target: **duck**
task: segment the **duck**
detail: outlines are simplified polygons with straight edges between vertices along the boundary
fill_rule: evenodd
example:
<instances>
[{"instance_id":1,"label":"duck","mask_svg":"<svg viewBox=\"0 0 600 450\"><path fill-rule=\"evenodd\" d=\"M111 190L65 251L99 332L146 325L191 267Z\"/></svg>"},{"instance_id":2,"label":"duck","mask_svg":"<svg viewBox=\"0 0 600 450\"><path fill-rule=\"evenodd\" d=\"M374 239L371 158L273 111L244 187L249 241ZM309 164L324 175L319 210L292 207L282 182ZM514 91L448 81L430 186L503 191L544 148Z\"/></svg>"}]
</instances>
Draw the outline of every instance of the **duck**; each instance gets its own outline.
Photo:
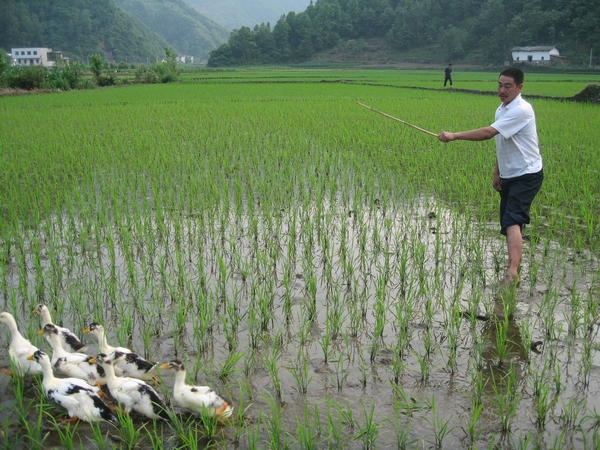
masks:
<instances>
[{"instance_id":1,"label":"duck","mask_svg":"<svg viewBox=\"0 0 600 450\"><path fill-rule=\"evenodd\" d=\"M116 351L123 353L132 353L132 350L122 347L114 347L108 344L105 331L103 326L97 322L93 322L83 331L85 334L89 333L93 335L97 338L98 342L98 352L106 355L110 354ZM124 374L124 370L120 366L122 363L114 367L115 373L117 376L121 376Z\"/></svg>"},{"instance_id":2,"label":"duck","mask_svg":"<svg viewBox=\"0 0 600 450\"><path fill-rule=\"evenodd\" d=\"M100 386L106 384L106 375L104 370L100 365L89 362L93 358L83 353L67 352L63 347L59 327L51 323L47 323L44 328L38 331L38 334L43 335L48 339L52 348L51 364L58 373L69 376L85 380L90 384Z\"/></svg>"},{"instance_id":3,"label":"duck","mask_svg":"<svg viewBox=\"0 0 600 450\"><path fill-rule=\"evenodd\" d=\"M106 421L116 423L116 418L108 406L102 400L98 394L100 390L98 387L92 386L83 380L76 378L56 378L53 373L51 361L47 354L40 350L38 350L28 357L28 360L33 360L41 366L43 371L43 377L42 384L45 396L49 399L66 409L70 418L64 421L71 421L80 420L88 422Z\"/></svg>"},{"instance_id":4,"label":"duck","mask_svg":"<svg viewBox=\"0 0 600 450\"><path fill-rule=\"evenodd\" d=\"M173 370L175 374L173 397L176 403L183 408L190 409L196 413L209 415L221 420L228 418L232 415L233 407L221 397L211 388L207 386L194 386L186 384L186 371L183 362L178 359L174 359L167 363L160 365L160 370Z\"/></svg>"},{"instance_id":5,"label":"duck","mask_svg":"<svg viewBox=\"0 0 600 450\"><path fill-rule=\"evenodd\" d=\"M35 346L27 339L22 336L19 331L14 317L9 312L2 312L0 315L0 323L7 325L11 333L11 339L8 351L12 366L15 373L2 367L2 372L10 376L16 375L23 378L26 375L40 375L43 373L41 365L37 361L28 360L28 357L39 349Z\"/></svg>"},{"instance_id":6,"label":"duck","mask_svg":"<svg viewBox=\"0 0 600 450\"><path fill-rule=\"evenodd\" d=\"M68 352L74 353L75 352L83 352L87 351L87 346L80 341L78 337L67 328L56 326L59 331L59 335L64 349ZM53 324L49 310L47 306L43 304L39 304L32 312L40 315L42 320L42 328L47 324Z\"/></svg>"},{"instance_id":7,"label":"duck","mask_svg":"<svg viewBox=\"0 0 600 450\"><path fill-rule=\"evenodd\" d=\"M100 364L106 372L106 376L107 386L111 394L119 403L124 412L129 414L132 410L151 419L168 419L169 415L163 401L152 387L142 380L129 377L116 377L114 369L114 352L109 355L101 353L91 360Z\"/></svg>"},{"instance_id":8,"label":"duck","mask_svg":"<svg viewBox=\"0 0 600 450\"><path fill-rule=\"evenodd\" d=\"M115 367L121 369L123 373L122 376L127 376L146 381L159 381L156 377L156 371L158 363L147 361L139 355L135 353L124 353L116 349L112 354L114 354Z\"/></svg>"}]
</instances>

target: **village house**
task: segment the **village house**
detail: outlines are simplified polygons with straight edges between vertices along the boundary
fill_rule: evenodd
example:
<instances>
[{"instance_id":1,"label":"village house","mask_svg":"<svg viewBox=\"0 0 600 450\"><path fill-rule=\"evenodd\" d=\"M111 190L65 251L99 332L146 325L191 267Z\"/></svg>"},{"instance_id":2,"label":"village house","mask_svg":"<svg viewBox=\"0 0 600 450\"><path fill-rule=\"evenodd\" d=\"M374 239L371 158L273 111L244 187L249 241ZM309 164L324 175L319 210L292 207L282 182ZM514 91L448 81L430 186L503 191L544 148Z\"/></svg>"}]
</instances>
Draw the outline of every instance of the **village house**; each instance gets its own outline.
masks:
<instances>
[{"instance_id":1,"label":"village house","mask_svg":"<svg viewBox=\"0 0 600 450\"><path fill-rule=\"evenodd\" d=\"M38 66L38 65L50 67L55 64L55 60L49 59L48 55L53 53L55 58L63 61L68 62L68 58L63 57L62 52L53 52L51 48L31 47L26 48L12 48L11 51L12 64L19 66Z\"/></svg>"},{"instance_id":2,"label":"village house","mask_svg":"<svg viewBox=\"0 0 600 450\"><path fill-rule=\"evenodd\" d=\"M184 55L180 55L176 57L176 62L185 64L186 63L194 64L194 57L192 56Z\"/></svg>"},{"instance_id":3,"label":"village house","mask_svg":"<svg viewBox=\"0 0 600 450\"><path fill-rule=\"evenodd\" d=\"M560 56L559 50L553 46L529 46L525 47L513 47L511 50L512 60L515 62L527 62L537 64L550 64L554 62L561 62L564 58Z\"/></svg>"}]
</instances>

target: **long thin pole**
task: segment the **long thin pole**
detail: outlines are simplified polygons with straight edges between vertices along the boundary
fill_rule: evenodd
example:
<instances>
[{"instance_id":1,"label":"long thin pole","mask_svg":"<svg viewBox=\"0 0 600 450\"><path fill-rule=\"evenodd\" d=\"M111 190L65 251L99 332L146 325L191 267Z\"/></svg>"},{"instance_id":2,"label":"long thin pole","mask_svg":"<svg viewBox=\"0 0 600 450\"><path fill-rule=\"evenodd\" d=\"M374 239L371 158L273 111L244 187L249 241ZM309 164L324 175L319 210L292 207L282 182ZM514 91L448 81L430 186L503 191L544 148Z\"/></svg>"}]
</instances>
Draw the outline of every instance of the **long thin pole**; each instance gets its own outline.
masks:
<instances>
[{"instance_id":1,"label":"long thin pole","mask_svg":"<svg viewBox=\"0 0 600 450\"><path fill-rule=\"evenodd\" d=\"M407 122L387 114L377 110L369 106L363 104L359 102L356 102L360 105L364 107L380 114L391 119L399 122L409 126L422 132L430 135L433 136L437 137L438 135L434 133Z\"/></svg>"}]
</instances>

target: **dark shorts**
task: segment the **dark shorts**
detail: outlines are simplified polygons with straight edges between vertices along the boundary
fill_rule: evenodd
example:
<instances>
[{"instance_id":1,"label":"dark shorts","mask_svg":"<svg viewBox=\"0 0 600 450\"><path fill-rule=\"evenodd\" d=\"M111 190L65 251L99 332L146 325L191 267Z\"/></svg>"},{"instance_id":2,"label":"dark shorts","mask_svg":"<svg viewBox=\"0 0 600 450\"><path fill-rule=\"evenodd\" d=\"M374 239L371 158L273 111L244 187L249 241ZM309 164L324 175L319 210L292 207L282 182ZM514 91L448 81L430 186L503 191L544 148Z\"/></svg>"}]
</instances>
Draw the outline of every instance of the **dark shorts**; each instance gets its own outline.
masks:
<instances>
[{"instance_id":1,"label":"dark shorts","mask_svg":"<svg viewBox=\"0 0 600 450\"><path fill-rule=\"evenodd\" d=\"M500 209L500 222L501 228L500 233L506 236L506 229L511 226L518 224L522 230L524 224L530 223L530 207L543 182L543 169L538 172L508 179L501 179L501 189L499 193L501 198Z\"/></svg>"}]
</instances>

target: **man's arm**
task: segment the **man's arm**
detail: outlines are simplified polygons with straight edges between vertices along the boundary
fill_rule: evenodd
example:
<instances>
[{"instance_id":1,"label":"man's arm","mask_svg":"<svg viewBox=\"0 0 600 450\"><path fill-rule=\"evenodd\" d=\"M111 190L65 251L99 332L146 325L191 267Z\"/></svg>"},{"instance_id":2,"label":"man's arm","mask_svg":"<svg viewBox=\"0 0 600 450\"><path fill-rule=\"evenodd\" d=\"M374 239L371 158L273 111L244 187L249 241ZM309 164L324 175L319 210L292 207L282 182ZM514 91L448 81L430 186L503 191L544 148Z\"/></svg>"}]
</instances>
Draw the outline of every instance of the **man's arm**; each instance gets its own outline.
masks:
<instances>
[{"instance_id":1,"label":"man's arm","mask_svg":"<svg viewBox=\"0 0 600 450\"><path fill-rule=\"evenodd\" d=\"M481 141L490 139L495 136L499 133L494 127L489 126L485 127L468 131L454 133L448 132L443 132L438 135L438 139L443 142L449 142L455 140Z\"/></svg>"}]
</instances>

